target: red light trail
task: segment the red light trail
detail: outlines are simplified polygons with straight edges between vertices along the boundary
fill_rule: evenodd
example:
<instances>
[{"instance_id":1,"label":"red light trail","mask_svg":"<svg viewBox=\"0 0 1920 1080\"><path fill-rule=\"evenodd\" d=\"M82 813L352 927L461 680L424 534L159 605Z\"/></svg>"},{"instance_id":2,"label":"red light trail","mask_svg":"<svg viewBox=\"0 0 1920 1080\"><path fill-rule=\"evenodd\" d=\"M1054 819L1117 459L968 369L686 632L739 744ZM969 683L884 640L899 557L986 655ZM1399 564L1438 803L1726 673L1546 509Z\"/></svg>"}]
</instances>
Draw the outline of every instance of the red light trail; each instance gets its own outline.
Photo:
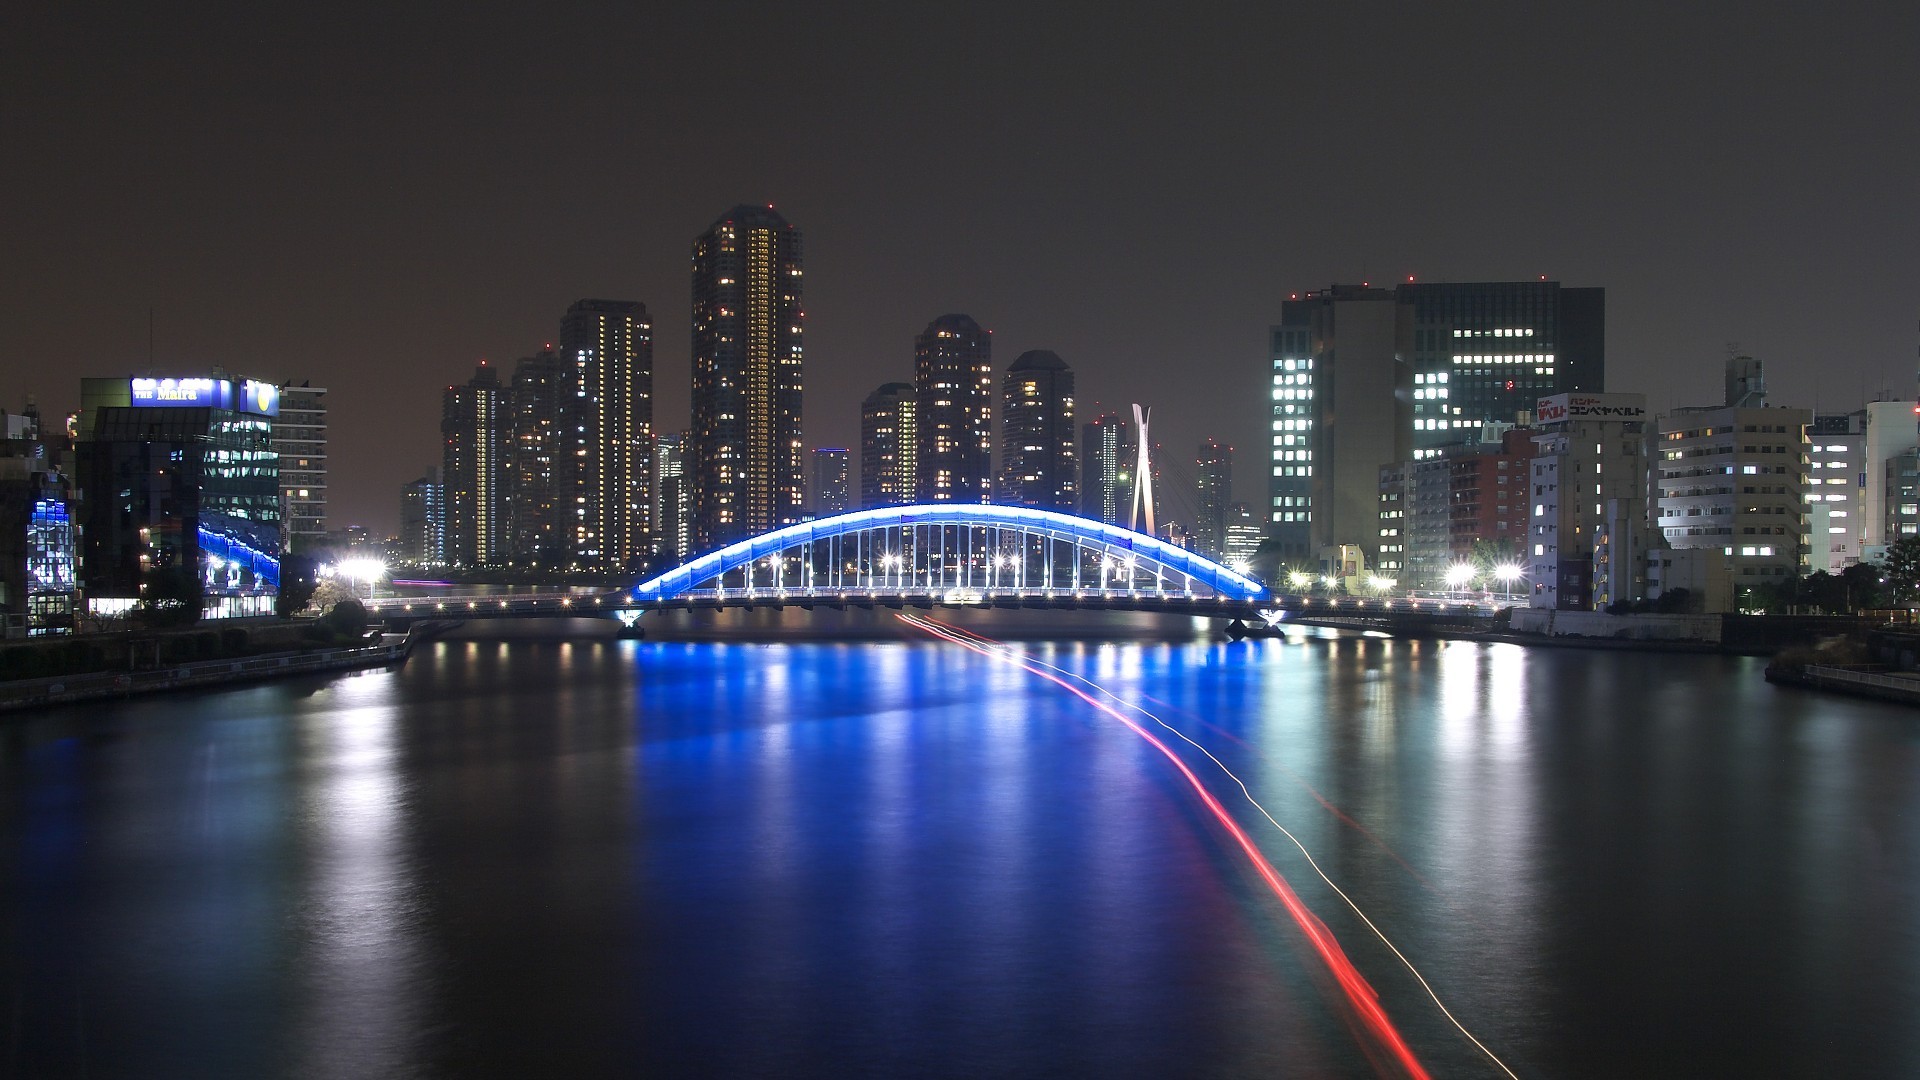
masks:
<instances>
[{"instance_id":1,"label":"red light trail","mask_svg":"<svg viewBox=\"0 0 1920 1080\"><path fill-rule=\"evenodd\" d=\"M1173 764L1217 821L1227 831L1321 957L1360 1019L1408 1076L1426 1080L1430 1077L1381 1006L1376 993L1348 958L1329 929L1305 905L1250 838L1180 756L1155 735L1113 707L1101 701L1062 678L1026 661L1024 656L1004 654L984 646L939 623L905 613L898 618L933 635L989 657L1013 663L1032 674L1052 682L1132 730Z\"/></svg>"},{"instance_id":2,"label":"red light trail","mask_svg":"<svg viewBox=\"0 0 1920 1080\"><path fill-rule=\"evenodd\" d=\"M1151 712L1083 676L1019 652L1003 643L968 630L919 616L902 615L903 621L992 658L1004 660L1057 684L1129 727L1171 760L1214 813L1232 833L1299 923L1303 914L1326 935L1326 941L1378 1010L1377 996L1349 962L1329 930L1302 903L1186 765L1168 746L1126 717L1064 681L1069 678L1088 687L1122 707L1141 714L1203 754L1239 787L1247 801L1298 849L1319 878L1334 891L1414 977L1448 1022L1505 1074L1517 1080L1516 1074L1454 1016L1418 969L1341 887L1331 880L1301 841L1256 800L1244 781L1207 748ZM1284 770L1322 805L1389 854L1431 891L1431 884L1387 846L1288 770ZM1377 1014L1391 1040L1374 1031L1397 1057L1406 1052L1402 1064L1425 1076L1383 1011ZM1361 1005L1348 981L1304 921L1300 923L1358 1009ZM1245 742L1201 720L1208 727L1245 746ZM1361 1008L1361 1015L1373 1026L1372 1014Z\"/></svg>"}]
</instances>

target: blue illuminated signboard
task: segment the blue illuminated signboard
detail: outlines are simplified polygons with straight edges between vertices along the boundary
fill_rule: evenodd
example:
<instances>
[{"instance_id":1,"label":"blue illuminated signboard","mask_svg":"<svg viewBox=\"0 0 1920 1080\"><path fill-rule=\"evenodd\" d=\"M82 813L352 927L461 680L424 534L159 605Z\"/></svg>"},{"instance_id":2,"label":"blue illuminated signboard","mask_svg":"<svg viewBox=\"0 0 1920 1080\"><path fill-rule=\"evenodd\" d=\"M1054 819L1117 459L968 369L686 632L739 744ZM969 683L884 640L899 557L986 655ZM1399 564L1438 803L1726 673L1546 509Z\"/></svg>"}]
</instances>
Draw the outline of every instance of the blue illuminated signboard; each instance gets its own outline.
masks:
<instances>
[{"instance_id":1,"label":"blue illuminated signboard","mask_svg":"<svg viewBox=\"0 0 1920 1080\"><path fill-rule=\"evenodd\" d=\"M231 382L206 378L161 379L145 378L130 379L131 401L137 406L230 408L232 395Z\"/></svg>"}]
</instances>

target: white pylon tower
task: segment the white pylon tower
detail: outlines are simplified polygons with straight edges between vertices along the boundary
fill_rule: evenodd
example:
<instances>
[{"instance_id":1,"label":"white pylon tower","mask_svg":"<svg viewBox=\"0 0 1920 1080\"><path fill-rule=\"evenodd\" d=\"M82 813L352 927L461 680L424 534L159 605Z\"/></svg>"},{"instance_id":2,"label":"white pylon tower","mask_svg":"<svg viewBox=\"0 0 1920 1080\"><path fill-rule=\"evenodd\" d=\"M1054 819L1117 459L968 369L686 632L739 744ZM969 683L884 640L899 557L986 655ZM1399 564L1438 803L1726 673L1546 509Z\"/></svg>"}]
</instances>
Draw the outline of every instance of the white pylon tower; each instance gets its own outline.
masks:
<instances>
[{"instance_id":1,"label":"white pylon tower","mask_svg":"<svg viewBox=\"0 0 1920 1080\"><path fill-rule=\"evenodd\" d=\"M1137 529L1136 523L1144 510L1145 532L1149 535L1156 535L1150 464L1149 418L1151 410L1135 403L1132 408L1136 426L1137 455L1133 498L1129 514L1128 527L1131 531Z\"/></svg>"}]
</instances>

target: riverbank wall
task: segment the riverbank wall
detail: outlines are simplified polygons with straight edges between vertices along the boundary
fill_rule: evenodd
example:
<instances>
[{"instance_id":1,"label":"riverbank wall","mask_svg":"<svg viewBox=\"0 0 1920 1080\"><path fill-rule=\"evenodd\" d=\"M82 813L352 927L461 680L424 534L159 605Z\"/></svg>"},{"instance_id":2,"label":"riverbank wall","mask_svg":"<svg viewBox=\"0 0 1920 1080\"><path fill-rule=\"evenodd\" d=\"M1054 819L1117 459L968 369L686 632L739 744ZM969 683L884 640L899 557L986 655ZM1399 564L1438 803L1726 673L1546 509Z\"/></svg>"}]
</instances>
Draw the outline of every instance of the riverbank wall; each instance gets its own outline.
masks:
<instances>
[{"instance_id":1,"label":"riverbank wall","mask_svg":"<svg viewBox=\"0 0 1920 1080\"><path fill-rule=\"evenodd\" d=\"M1680 648L1748 655L1771 655L1791 646L1810 644L1837 637L1864 635L1876 625L1873 621L1849 616L1640 614L1616 615L1597 612L1518 608L1512 612L1509 630L1489 635L1503 641L1546 644L1586 644L1625 648Z\"/></svg>"},{"instance_id":2,"label":"riverbank wall","mask_svg":"<svg viewBox=\"0 0 1920 1080\"><path fill-rule=\"evenodd\" d=\"M189 662L136 671L106 671L0 683L0 712L12 712L78 702L174 690L229 685L233 683L397 664L405 660L407 644L396 641L371 646L264 655L240 659Z\"/></svg>"}]
</instances>

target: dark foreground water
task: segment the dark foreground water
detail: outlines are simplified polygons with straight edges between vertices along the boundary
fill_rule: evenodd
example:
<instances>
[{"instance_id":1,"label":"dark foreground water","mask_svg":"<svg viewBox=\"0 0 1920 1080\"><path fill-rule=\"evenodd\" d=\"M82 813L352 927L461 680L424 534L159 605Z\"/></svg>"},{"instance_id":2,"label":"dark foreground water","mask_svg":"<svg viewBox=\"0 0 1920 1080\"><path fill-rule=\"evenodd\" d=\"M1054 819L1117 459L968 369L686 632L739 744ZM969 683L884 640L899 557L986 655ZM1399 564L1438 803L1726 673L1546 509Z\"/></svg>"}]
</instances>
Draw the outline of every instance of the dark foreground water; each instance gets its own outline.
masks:
<instances>
[{"instance_id":1,"label":"dark foreground water","mask_svg":"<svg viewBox=\"0 0 1920 1080\"><path fill-rule=\"evenodd\" d=\"M444 643L397 670L0 719L0 1076L1365 1076L1384 1061L1304 935L1175 770L1138 736L1047 681L947 644L706 645ZM1522 1077L1917 1076L1920 1058L1920 712L1768 687L1755 661L1347 638L1226 644L1025 647L1147 706L1220 756L1414 963L1455 1015ZM1191 750L1185 755L1352 958L1433 1076L1503 1076L1447 1023L1413 979L1225 777Z\"/></svg>"}]
</instances>

